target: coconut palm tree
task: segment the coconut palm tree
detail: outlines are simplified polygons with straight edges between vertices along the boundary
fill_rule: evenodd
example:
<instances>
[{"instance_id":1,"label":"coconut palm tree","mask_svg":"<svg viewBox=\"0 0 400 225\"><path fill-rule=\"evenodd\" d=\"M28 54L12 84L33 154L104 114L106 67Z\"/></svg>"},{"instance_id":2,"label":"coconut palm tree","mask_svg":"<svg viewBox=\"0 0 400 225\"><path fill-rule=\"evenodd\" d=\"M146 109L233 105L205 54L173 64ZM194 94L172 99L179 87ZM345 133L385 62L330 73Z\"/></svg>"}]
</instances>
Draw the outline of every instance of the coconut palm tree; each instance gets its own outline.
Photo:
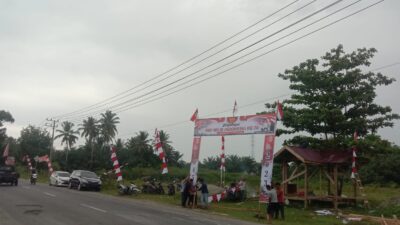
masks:
<instances>
[{"instance_id":1,"label":"coconut palm tree","mask_svg":"<svg viewBox=\"0 0 400 225\"><path fill-rule=\"evenodd\" d=\"M144 131L139 131L135 136L129 139L128 140L126 144L127 149L128 149L133 152L131 154L135 156L134 164L140 167L148 167L156 165L158 160L158 157L154 154L153 149L151 145L151 139L150 141L148 132Z\"/></svg>"},{"instance_id":2,"label":"coconut palm tree","mask_svg":"<svg viewBox=\"0 0 400 225\"><path fill-rule=\"evenodd\" d=\"M173 143L169 140L170 138L169 134L162 130L159 131L160 140L162 144L163 149L165 152L166 157L169 164L175 166L179 164L179 160L184 156L182 154L175 150L173 146L171 146L171 143Z\"/></svg>"},{"instance_id":3,"label":"coconut palm tree","mask_svg":"<svg viewBox=\"0 0 400 225\"><path fill-rule=\"evenodd\" d=\"M117 133L116 123L117 125L119 122L119 118L116 113L111 112L113 111L107 110L106 112L101 114L100 125L100 130L101 136L104 142L108 144L112 142L114 139Z\"/></svg>"},{"instance_id":4,"label":"coconut palm tree","mask_svg":"<svg viewBox=\"0 0 400 225\"><path fill-rule=\"evenodd\" d=\"M68 154L69 150L71 150L72 145L75 144L78 138L79 137L75 135L80 133L78 132L80 131L74 131L73 128L74 124L73 123L68 121L64 121L61 125L62 126L62 130L57 129L59 130L56 131L60 134L55 137L56 139L61 138L62 138L61 141L62 146L65 142L67 148L66 155L66 165L68 165Z\"/></svg>"},{"instance_id":5,"label":"coconut palm tree","mask_svg":"<svg viewBox=\"0 0 400 225\"><path fill-rule=\"evenodd\" d=\"M84 119L80 129L78 130L82 130L81 136L86 138L87 144L90 146L91 150L91 159L90 163L91 165L91 169L93 166L94 146L94 140L99 134L99 127L98 122L95 118L91 117L88 117L85 121Z\"/></svg>"}]
</instances>

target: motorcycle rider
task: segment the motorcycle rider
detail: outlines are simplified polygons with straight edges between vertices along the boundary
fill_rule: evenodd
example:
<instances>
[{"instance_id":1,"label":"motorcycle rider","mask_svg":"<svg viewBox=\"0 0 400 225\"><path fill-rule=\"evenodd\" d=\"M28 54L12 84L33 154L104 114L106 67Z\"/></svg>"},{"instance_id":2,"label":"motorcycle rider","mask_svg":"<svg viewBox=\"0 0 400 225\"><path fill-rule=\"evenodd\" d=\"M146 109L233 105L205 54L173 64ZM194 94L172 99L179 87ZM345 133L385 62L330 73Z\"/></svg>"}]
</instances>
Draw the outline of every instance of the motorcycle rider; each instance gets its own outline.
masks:
<instances>
[{"instance_id":1,"label":"motorcycle rider","mask_svg":"<svg viewBox=\"0 0 400 225\"><path fill-rule=\"evenodd\" d=\"M33 168L31 172L31 175L30 180L31 184L36 184L37 177L37 173L35 168Z\"/></svg>"}]
</instances>

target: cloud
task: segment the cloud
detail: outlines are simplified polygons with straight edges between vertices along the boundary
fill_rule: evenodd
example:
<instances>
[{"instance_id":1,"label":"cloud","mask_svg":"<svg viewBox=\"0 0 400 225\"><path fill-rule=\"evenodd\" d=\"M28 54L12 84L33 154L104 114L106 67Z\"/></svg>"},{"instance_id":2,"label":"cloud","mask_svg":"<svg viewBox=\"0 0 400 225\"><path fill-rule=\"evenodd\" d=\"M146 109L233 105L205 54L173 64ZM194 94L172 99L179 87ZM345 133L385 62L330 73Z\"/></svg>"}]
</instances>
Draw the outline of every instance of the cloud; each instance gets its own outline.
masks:
<instances>
[{"instance_id":1,"label":"cloud","mask_svg":"<svg viewBox=\"0 0 400 225\"><path fill-rule=\"evenodd\" d=\"M12 112L17 122L10 126L9 134L17 135L20 128L31 124L39 124L47 117L69 112L95 103L141 83L201 52L292 1L203 1L185 0L163 1L135 1L115 2L91 0L81 1L50 1L41 0L32 2L26 1L4 1L0 3L0 75L1 79L0 100L3 108ZM239 106L239 114L252 114L263 110L263 104L241 109L246 104L289 92L288 83L278 78L277 74L309 58L317 58L341 42L348 51L361 47L375 47L379 50L372 67L378 67L400 60L398 55L400 31L394 28L398 26L400 1L386 1L379 5L338 24L220 76L169 97L119 114L122 123L118 126L120 134L133 134L141 130L151 130L162 125L187 120L195 108L199 108L200 116L229 109L236 98ZM171 140L176 148L183 153L186 160L190 159L192 139L192 124L188 122L181 125L164 128L171 136ZM223 52L227 55L265 36L328 3L317 2L288 19L278 23L247 41ZM400 86L398 81L390 86L378 89L377 103L391 106L395 112L400 112L400 106L396 98L399 94ZM249 137L231 137L227 143L227 154L249 155L250 144ZM201 157L220 154L218 140L210 138L203 142ZM380 134L399 145L399 123L394 128L381 129ZM261 158L262 137L256 137L256 159ZM398 66L384 71L386 75L399 77ZM351 8L349 12L374 1L365 1ZM194 68L184 71L179 77L194 72ZM280 137L277 141L277 149L286 137ZM298 2L291 10L302 6L305 2ZM222 56L216 56L208 62L214 62ZM273 21L273 17L258 27ZM264 49L269 51L279 43ZM282 11L275 19L287 13ZM229 116L228 112L217 116ZM346 15L341 13L334 18Z\"/></svg>"}]
</instances>

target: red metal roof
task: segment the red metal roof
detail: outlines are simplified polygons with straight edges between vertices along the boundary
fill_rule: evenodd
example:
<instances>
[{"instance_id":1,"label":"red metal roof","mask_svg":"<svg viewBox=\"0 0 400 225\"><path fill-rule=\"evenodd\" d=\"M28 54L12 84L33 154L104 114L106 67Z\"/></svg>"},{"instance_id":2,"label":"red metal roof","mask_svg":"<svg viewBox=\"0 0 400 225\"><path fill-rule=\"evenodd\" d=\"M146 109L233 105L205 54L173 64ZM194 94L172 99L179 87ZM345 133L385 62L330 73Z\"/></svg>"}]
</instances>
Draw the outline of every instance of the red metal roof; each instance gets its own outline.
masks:
<instances>
[{"instance_id":1,"label":"red metal roof","mask_svg":"<svg viewBox=\"0 0 400 225\"><path fill-rule=\"evenodd\" d=\"M289 153L301 161L305 162L323 164L336 164L349 163L351 162L352 152L351 150L320 150L308 148L304 148L291 146L284 146L281 150L276 153L274 157L280 161L282 161L285 152Z\"/></svg>"}]
</instances>

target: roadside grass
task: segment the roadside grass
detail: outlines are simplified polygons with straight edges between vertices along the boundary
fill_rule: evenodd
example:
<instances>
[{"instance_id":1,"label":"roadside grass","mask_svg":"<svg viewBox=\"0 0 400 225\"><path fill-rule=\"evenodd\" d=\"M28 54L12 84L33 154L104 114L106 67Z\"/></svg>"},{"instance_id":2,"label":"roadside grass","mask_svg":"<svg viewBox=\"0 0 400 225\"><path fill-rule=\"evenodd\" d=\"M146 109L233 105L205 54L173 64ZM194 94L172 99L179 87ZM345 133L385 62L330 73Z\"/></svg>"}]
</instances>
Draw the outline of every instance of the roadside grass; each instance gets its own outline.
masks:
<instances>
[{"instance_id":1,"label":"roadside grass","mask_svg":"<svg viewBox=\"0 0 400 225\"><path fill-rule=\"evenodd\" d=\"M391 199L396 199L400 202L400 189L397 187L382 187L370 185L364 188L370 203L371 209L365 209L361 207L345 207L340 209L344 213L352 213L379 216L382 214L387 217L394 215L400 216L400 203L391 203ZM266 223L266 204L260 204L254 199L239 203L224 201L217 203L211 203L209 209L193 209L203 212L259 223ZM319 205L313 204L310 209L306 210L302 208L302 204L291 204L285 208L285 221L279 220L275 220L273 223L278 225L283 224L308 225L326 224L333 225L343 224L341 219L331 216L317 216L313 211L319 209L325 209L324 205ZM119 196L116 185L115 178L113 175L104 175L103 173L102 178L103 183L101 193L126 198L157 202L180 207L180 192L176 193L174 196L162 195L142 194L130 196ZM170 172L175 176L161 177L158 170L143 168L130 168L128 173L124 177L125 185L132 181L140 188L143 183L142 177L154 177L164 182L163 184L165 191L167 183L173 179L179 180L185 177L187 173L187 169L183 168L170 168ZM247 175L239 173L229 173L226 177L226 184L236 181L243 177L247 179L248 193L253 193L257 192L256 187L258 187L259 177ZM203 170L199 173L199 177L203 177L209 184L215 184L219 183L219 175L218 171L208 170ZM38 182L43 183L48 183L49 174L45 171L38 171ZM20 172L21 178L29 179L29 174L25 167L19 167L16 169ZM349 222L350 225L371 225L377 223L366 221L359 222ZM316 193L319 188L319 183L314 180L309 184ZM343 191L344 194L350 196L352 185L345 185ZM253 194L247 194L250 198ZM260 219L256 216L260 213ZM300 179L299 183L302 183Z\"/></svg>"},{"instance_id":2,"label":"roadside grass","mask_svg":"<svg viewBox=\"0 0 400 225\"><path fill-rule=\"evenodd\" d=\"M266 222L266 204L259 204L257 200L253 198L243 202L236 202L222 201L218 203L211 203L209 209L193 209L187 208L187 210L196 210L201 212L214 214L216 215L238 219L262 224ZM299 205L294 204L288 207L285 207L285 220L274 220L273 223L278 225L282 224L305 225L319 225L323 224L336 225L343 224L341 219L337 218L334 216L319 216L314 213L314 210L319 209L318 207L305 210ZM174 196L150 194L143 194L127 196L120 196L117 191L115 182L107 181L103 183L102 193L123 198L126 198L139 200L157 202L163 204L172 205L176 207L180 207L181 203L180 193L176 193ZM350 222L349 225L372 225L377 223L367 221L360 222ZM135 185L141 184L139 180L134 180Z\"/></svg>"}]
</instances>

